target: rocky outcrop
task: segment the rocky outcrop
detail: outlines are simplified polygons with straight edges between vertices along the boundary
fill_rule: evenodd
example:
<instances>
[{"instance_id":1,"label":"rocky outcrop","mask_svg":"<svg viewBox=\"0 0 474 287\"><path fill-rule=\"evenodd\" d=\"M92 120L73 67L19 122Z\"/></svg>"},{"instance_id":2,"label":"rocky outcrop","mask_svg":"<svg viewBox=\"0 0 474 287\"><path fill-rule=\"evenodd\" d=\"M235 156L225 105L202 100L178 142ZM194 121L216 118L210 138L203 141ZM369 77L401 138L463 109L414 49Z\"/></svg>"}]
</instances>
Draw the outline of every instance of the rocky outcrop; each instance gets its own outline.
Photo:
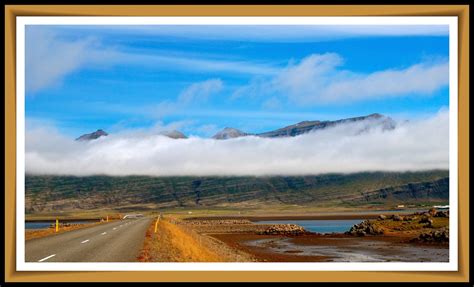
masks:
<instances>
[{"instance_id":1,"label":"rocky outcrop","mask_svg":"<svg viewBox=\"0 0 474 287\"><path fill-rule=\"evenodd\" d=\"M362 222L351 227L351 229L347 232L344 234L355 236L378 235L380 235L385 234L384 233L383 229L377 226L370 221L368 220L367 220Z\"/></svg>"},{"instance_id":2,"label":"rocky outcrop","mask_svg":"<svg viewBox=\"0 0 474 287\"><path fill-rule=\"evenodd\" d=\"M426 227L430 227L429 228L433 227L433 225L434 221L428 216L424 216L420 219L419 223L424 224L426 224Z\"/></svg>"},{"instance_id":3,"label":"rocky outcrop","mask_svg":"<svg viewBox=\"0 0 474 287\"><path fill-rule=\"evenodd\" d=\"M397 214L394 215L390 218L395 221L403 221L404 219L403 217Z\"/></svg>"},{"instance_id":4,"label":"rocky outcrop","mask_svg":"<svg viewBox=\"0 0 474 287\"><path fill-rule=\"evenodd\" d=\"M307 234L311 233L307 231L302 227L298 225L292 224L277 224L271 226L265 230L261 232L259 232L259 234L268 235L301 235Z\"/></svg>"},{"instance_id":5,"label":"rocky outcrop","mask_svg":"<svg viewBox=\"0 0 474 287\"><path fill-rule=\"evenodd\" d=\"M438 211L432 216L437 217L449 217L449 211Z\"/></svg>"},{"instance_id":6,"label":"rocky outcrop","mask_svg":"<svg viewBox=\"0 0 474 287\"><path fill-rule=\"evenodd\" d=\"M449 243L449 229L445 228L442 229L433 231L420 234L419 237L414 239L413 241L415 241L427 243Z\"/></svg>"}]
</instances>

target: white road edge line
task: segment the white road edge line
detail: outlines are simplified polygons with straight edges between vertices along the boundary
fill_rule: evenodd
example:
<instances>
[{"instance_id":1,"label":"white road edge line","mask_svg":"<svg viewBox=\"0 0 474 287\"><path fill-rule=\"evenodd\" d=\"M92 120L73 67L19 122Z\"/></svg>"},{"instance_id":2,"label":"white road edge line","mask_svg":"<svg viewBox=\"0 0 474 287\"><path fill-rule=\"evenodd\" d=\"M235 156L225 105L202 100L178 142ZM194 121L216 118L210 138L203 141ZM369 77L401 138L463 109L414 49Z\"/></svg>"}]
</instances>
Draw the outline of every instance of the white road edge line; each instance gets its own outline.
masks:
<instances>
[{"instance_id":1,"label":"white road edge line","mask_svg":"<svg viewBox=\"0 0 474 287\"><path fill-rule=\"evenodd\" d=\"M100 234L103 235L107 234L107 232L103 232L103 233Z\"/></svg>"},{"instance_id":2,"label":"white road edge line","mask_svg":"<svg viewBox=\"0 0 474 287\"><path fill-rule=\"evenodd\" d=\"M38 262L42 262L55 256L56 256L56 254L52 254L52 255L46 257L42 259L38 260Z\"/></svg>"},{"instance_id":3,"label":"white road edge line","mask_svg":"<svg viewBox=\"0 0 474 287\"><path fill-rule=\"evenodd\" d=\"M89 242L89 239L82 241L81 244Z\"/></svg>"}]
</instances>

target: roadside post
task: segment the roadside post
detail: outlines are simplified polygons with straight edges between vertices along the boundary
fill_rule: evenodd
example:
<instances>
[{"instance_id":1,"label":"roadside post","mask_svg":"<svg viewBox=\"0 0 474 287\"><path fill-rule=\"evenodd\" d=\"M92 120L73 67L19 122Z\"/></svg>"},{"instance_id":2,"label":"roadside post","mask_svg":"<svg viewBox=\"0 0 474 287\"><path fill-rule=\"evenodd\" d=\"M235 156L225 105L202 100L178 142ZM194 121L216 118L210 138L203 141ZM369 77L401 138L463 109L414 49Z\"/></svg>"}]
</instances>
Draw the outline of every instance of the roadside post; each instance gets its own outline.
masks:
<instances>
[{"instance_id":1,"label":"roadside post","mask_svg":"<svg viewBox=\"0 0 474 287\"><path fill-rule=\"evenodd\" d=\"M159 222L161 214L160 214L157 219L155 223L154 233L157 233L158 222Z\"/></svg>"},{"instance_id":2,"label":"roadside post","mask_svg":"<svg viewBox=\"0 0 474 287\"><path fill-rule=\"evenodd\" d=\"M106 218L106 222L109 222L109 218L107 214Z\"/></svg>"},{"instance_id":3,"label":"roadside post","mask_svg":"<svg viewBox=\"0 0 474 287\"><path fill-rule=\"evenodd\" d=\"M59 221L57 217L56 220L56 225L55 232L58 232L59 230Z\"/></svg>"}]
</instances>

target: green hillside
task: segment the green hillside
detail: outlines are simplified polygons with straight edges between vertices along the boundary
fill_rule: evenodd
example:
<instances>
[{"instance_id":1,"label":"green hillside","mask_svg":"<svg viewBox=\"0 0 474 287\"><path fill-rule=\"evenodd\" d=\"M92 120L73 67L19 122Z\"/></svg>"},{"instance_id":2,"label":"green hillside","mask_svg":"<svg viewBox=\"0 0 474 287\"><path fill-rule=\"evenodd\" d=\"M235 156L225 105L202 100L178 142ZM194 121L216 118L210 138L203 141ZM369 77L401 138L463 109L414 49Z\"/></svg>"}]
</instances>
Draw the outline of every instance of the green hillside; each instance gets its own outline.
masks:
<instances>
[{"instance_id":1,"label":"green hillside","mask_svg":"<svg viewBox=\"0 0 474 287\"><path fill-rule=\"evenodd\" d=\"M390 205L397 203L414 204L422 202L446 202L449 197L448 171L429 171L425 172L378 172L347 174L330 174L314 176L233 177L163 177L129 176L124 177L96 176L79 177L71 176L49 176L27 175L25 183L26 191L26 213L31 214L55 211L90 210L105 208L120 210L132 207L136 209L144 208L203 207L237 207L249 204L256 206L276 205L333 206Z\"/></svg>"}]
</instances>

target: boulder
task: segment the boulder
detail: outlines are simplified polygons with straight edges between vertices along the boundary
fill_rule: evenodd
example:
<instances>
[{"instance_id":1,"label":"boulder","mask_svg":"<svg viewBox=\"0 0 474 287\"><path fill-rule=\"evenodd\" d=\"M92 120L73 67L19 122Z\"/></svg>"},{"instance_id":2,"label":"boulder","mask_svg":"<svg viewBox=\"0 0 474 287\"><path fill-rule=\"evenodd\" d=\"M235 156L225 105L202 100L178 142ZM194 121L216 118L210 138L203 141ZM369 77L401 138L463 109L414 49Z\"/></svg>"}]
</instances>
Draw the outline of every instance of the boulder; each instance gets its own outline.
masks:
<instances>
[{"instance_id":1,"label":"boulder","mask_svg":"<svg viewBox=\"0 0 474 287\"><path fill-rule=\"evenodd\" d=\"M432 209L429 209L428 213L432 216L435 216L437 212L438 211L434 208L430 208Z\"/></svg>"},{"instance_id":2,"label":"boulder","mask_svg":"<svg viewBox=\"0 0 474 287\"><path fill-rule=\"evenodd\" d=\"M384 233L383 229L375 225L371 222L371 221L367 220L362 222L351 227L351 229L347 232L344 234L356 236L377 235L380 235Z\"/></svg>"},{"instance_id":3,"label":"boulder","mask_svg":"<svg viewBox=\"0 0 474 287\"><path fill-rule=\"evenodd\" d=\"M426 242L441 243L449 243L449 229L445 228L443 228L443 229L420 234L418 238L415 238L416 241Z\"/></svg>"},{"instance_id":4,"label":"boulder","mask_svg":"<svg viewBox=\"0 0 474 287\"><path fill-rule=\"evenodd\" d=\"M447 211L439 211L433 216L436 217L449 217L449 215Z\"/></svg>"},{"instance_id":5,"label":"boulder","mask_svg":"<svg viewBox=\"0 0 474 287\"><path fill-rule=\"evenodd\" d=\"M419 221L419 223L429 223L429 220L433 221L427 216L423 216Z\"/></svg>"},{"instance_id":6,"label":"boulder","mask_svg":"<svg viewBox=\"0 0 474 287\"><path fill-rule=\"evenodd\" d=\"M307 231L302 227L298 225L292 224L277 224L269 227L265 230L259 233L259 234L272 235L301 235L311 233Z\"/></svg>"},{"instance_id":7,"label":"boulder","mask_svg":"<svg viewBox=\"0 0 474 287\"><path fill-rule=\"evenodd\" d=\"M432 228L433 226L434 221L433 220L429 218L427 221L427 223L426 227Z\"/></svg>"},{"instance_id":8,"label":"boulder","mask_svg":"<svg viewBox=\"0 0 474 287\"><path fill-rule=\"evenodd\" d=\"M385 220L387 217L385 215L381 214L378 216L379 221L380 220Z\"/></svg>"},{"instance_id":9,"label":"boulder","mask_svg":"<svg viewBox=\"0 0 474 287\"><path fill-rule=\"evenodd\" d=\"M392 219L395 221L402 221L403 219L403 217L398 215L399 214L394 214L396 215L393 215Z\"/></svg>"}]
</instances>

